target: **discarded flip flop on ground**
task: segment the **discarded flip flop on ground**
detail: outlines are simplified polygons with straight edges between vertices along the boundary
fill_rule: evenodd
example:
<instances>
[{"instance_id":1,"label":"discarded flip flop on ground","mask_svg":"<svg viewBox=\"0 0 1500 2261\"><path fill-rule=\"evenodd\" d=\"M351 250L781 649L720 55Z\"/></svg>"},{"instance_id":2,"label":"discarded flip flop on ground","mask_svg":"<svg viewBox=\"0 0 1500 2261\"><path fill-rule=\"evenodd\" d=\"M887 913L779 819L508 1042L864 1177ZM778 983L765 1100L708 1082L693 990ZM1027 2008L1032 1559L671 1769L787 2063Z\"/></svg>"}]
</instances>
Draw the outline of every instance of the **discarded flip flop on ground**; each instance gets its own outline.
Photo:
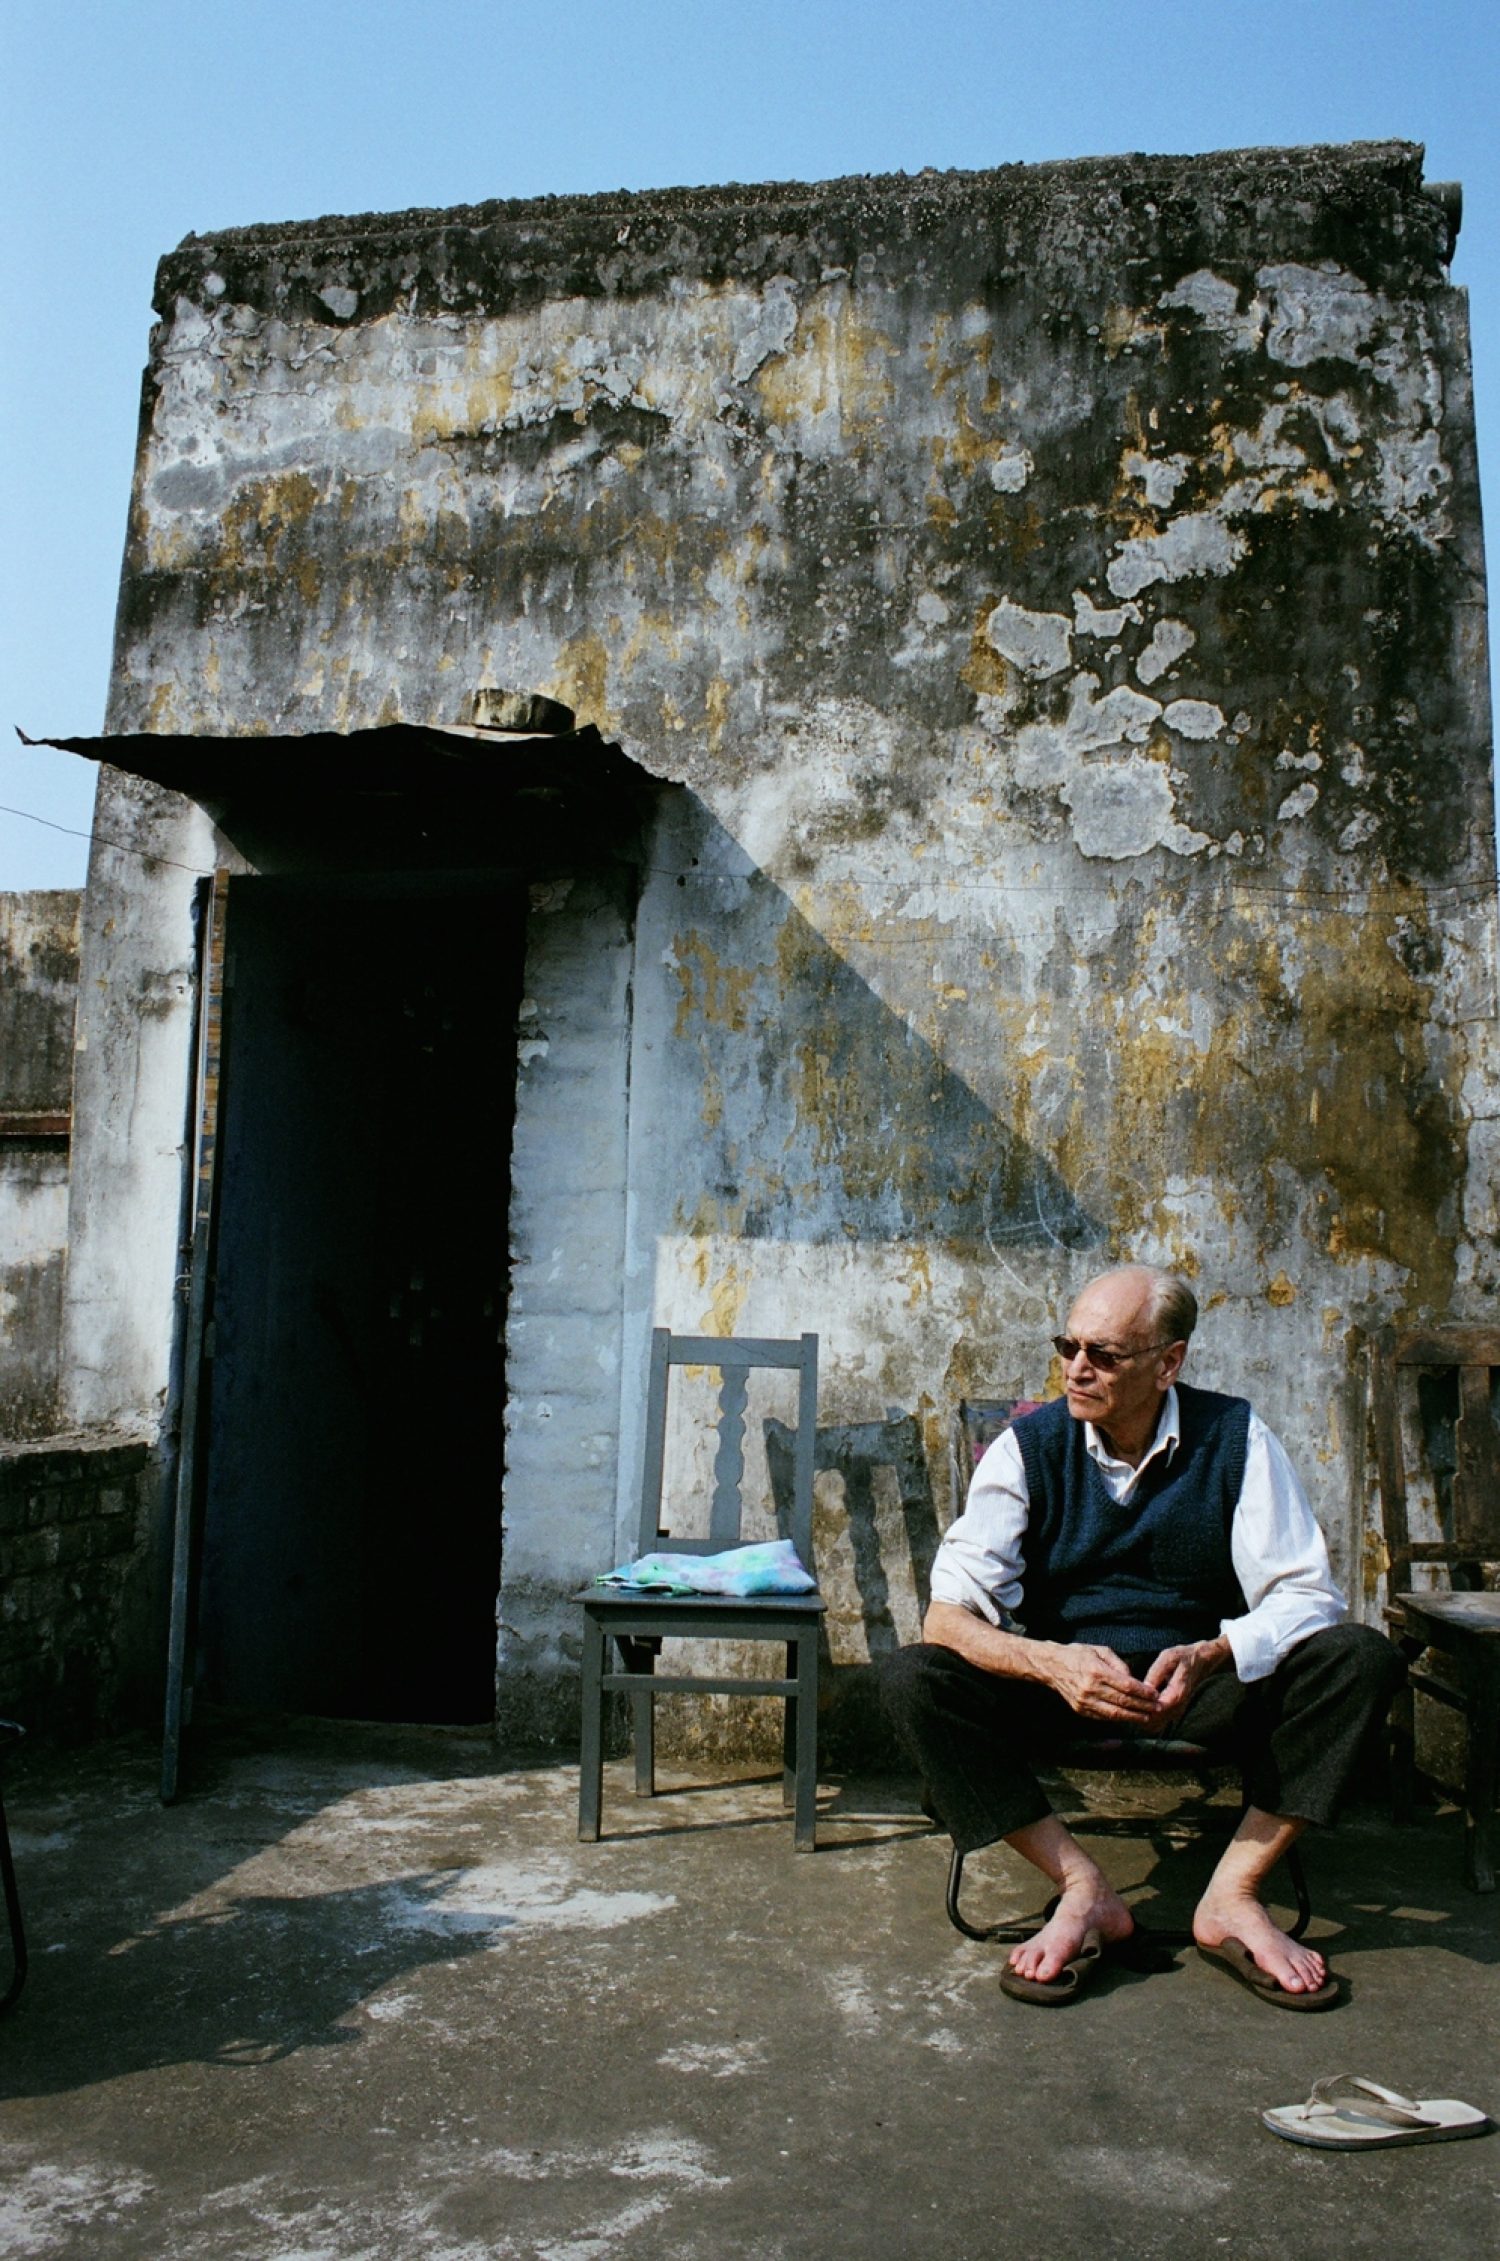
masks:
<instances>
[{"instance_id":1,"label":"discarded flip flop on ground","mask_svg":"<svg viewBox=\"0 0 1500 2261\"><path fill-rule=\"evenodd\" d=\"M1222 1968L1259 1998L1272 2006L1298 2011L1313 2011L1332 2007L1342 1996L1341 1982L1331 1974L1321 1986L1300 1991L1287 1988L1272 1974L1262 1969L1241 1941L1229 1936L1217 1946L1197 1945L1197 1952L1203 1959Z\"/></svg>"},{"instance_id":2,"label":"discarded flip flop on ground","mask_svg":"<svg viewBox=\"0 0 1500 2261\"><path fill-rule=\"evenodd\" d=\"M1264 2109L1260 2116L1265 2127L1287 2140L1316 2148L1354 2150L1454 2140L1489 2132L1495 2125L1486 2113L1456 2099L1413 2099L1360 2075L1338 2074L1316 2082L1305 2104Z\"/></svg>"}]
</instances>

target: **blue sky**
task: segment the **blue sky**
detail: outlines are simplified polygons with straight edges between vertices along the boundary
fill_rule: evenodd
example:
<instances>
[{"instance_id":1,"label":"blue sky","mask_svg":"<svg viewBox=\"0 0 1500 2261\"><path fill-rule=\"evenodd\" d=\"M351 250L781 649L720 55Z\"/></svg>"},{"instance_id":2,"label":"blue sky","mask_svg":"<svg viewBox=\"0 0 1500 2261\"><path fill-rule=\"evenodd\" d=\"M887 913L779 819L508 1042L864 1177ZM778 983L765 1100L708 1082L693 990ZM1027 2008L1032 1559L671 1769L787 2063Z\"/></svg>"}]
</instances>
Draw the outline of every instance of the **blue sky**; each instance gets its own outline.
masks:
<instances>
[{"instance_id":1,"label":"blue sky","mask_svg":"<svg viewBox=\"0 0 1500 2261\"><path fill-rule=\"evenodd\" d=\"M1113 154L1399 137L1426 142L1428 179L1461 179L1467 206L1453 277L1471 290L1482 474L1500 527L1500 9L1487 0L1238 0L1230 7L1199 0L924 0L612 0L84 0L0 0L0 150L6 218L0 268L0 577L0 888L81 884L92 801L91 771L72 757L20 749L10 732L89 733L101 727L155 261L187 233L261 221L541 194L955 167ZM1491 533L1491 580L1500 580L1500 536Z\"/></svg>"}]
</instances>

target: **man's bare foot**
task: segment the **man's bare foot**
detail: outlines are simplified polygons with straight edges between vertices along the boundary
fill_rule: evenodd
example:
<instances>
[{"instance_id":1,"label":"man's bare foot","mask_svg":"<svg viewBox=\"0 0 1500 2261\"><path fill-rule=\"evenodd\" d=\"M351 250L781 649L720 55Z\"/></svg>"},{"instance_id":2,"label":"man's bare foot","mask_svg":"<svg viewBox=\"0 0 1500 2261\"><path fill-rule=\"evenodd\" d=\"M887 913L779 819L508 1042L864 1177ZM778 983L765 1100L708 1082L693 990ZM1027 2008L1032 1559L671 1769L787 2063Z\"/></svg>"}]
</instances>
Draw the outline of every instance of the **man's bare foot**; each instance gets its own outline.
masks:
<instances>
[{"instance_id":1,"label":"man's bare foot","mask_svg":"<svg viewBox=\"0 0 1500 2261\"><path fill-rule=\"evenodd\" d=\"M1078 1952L1088 1931L1095 1928L1106 1942L1121 1940L1131 1935L1135 1922L1127 1906L1097 1868L1066 1881L1054 1913L1035 1936L1015 1946L1008 1959L1008 1967L1020 1976L1045 1982L1054 1979Z\"/></svg>"},{"instance_id":2,"label":"man's bare foot","mask_svg":"<svg viewBox=\"0 0 1500 2261\"><path fill-rule=\"evenodd\" d=\"M1286 1992L1313 1992L1326 1983L1327 1967L1319 1952L1289 1938L1272 1920L1263 1905L1252 1894L1213 1890L1212 1885L1195 1911L1192 1927L1194 1939L1205 1947L1218 1948L1230 1937L1240 1941L1260 1969L1275 1979Z\"/></svg>"}]
</instances>

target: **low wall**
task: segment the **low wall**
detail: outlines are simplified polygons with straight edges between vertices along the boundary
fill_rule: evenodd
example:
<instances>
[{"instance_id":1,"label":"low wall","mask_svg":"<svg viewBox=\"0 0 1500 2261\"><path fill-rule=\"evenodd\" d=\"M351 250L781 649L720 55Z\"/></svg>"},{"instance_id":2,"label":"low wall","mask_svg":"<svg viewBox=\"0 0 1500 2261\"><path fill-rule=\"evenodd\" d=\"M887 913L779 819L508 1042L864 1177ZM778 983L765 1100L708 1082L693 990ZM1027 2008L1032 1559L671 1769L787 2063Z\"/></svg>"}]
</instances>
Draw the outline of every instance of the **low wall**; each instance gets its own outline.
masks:
<instances>
[{"instance_id":1,"label":"low wall","mask_svg":"<svg viewBox=\"0 0 1500 2261\"><path fill-rule=\"evenodd\" d=\"M6 1572L0 1599L0 1714L18 1720L32 1732L67 1736L112 1728L143 1716L157 1687L160 1574L152 1539L160 1474L155 1453L146 1438L113 1433L106 1436L69 1436L0 1445L0 1553Z\"/></svg>"},{"instance_id":2,"label":"low wall","mask_svg":"<svg viewBox=\"0 0 1500 2261\"><path fill-rule=\"evenodd\" d=\"M0 1438L43 1438L57 1429L63 1287L68 1228L69 1162L81 895L76 891L36 891L0 895L0 1320Z\"/></svg>"}]
</instances>

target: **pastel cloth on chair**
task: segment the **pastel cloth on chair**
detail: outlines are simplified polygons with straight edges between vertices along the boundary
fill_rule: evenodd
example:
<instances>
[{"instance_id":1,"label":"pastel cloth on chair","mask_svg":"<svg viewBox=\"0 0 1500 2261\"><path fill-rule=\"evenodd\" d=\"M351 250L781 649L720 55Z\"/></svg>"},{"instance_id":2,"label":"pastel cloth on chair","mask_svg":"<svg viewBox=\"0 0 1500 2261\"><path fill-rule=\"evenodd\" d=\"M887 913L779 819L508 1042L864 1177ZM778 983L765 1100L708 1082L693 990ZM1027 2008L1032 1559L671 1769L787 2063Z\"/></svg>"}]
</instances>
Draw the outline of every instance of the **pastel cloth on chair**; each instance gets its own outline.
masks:
<instances>
[{"instance_id":1,"label":"pastel cloth on chair","mask_svg":"<svg viewBox=\"0 0 1500 2261\"><path fill-rule=\"evenodd\" d=\"M628 1564L594 1578L594 1585L625 1591L746 1597L763 1594L804 1594L816 1590L816 1582L800 1562L791 1539L743 1545L710 1555L649 1553Z\"/></svg>"}]
</instances>

